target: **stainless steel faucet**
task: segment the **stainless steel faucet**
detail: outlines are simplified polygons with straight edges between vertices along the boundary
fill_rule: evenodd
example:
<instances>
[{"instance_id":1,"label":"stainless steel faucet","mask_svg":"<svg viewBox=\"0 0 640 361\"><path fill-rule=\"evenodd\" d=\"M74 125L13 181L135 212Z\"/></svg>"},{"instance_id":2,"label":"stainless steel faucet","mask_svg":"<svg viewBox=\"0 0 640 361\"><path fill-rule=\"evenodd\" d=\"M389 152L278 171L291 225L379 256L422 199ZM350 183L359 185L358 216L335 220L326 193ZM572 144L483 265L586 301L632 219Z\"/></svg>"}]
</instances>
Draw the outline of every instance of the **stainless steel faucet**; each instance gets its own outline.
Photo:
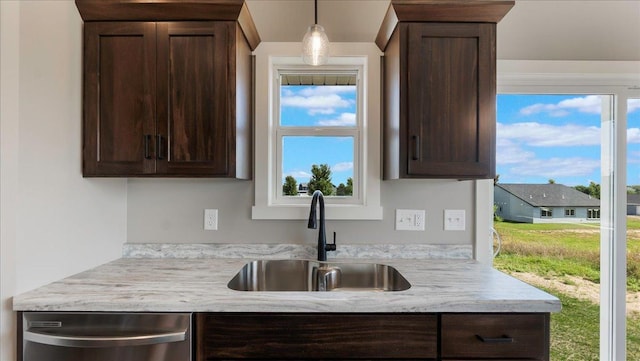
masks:
<instances>
[{"instance_id":1,"label":"stainless steel faucet","mask_svg":"<svg viewBox=\"0 0 640 361\"><path fill-rule=\"evenodd\" d=\"M336 251L335 236L334 232L334 244L326 244L325 215L324 198L322 193L320 190L316 190L312 195L311 207L309 216L308 225L309 230L318 228L316 220L316 211L318 200L320 209L319 220L320 223L318 235L318 261L326 261L326 251Z\"/></svg>"}]
</instances>

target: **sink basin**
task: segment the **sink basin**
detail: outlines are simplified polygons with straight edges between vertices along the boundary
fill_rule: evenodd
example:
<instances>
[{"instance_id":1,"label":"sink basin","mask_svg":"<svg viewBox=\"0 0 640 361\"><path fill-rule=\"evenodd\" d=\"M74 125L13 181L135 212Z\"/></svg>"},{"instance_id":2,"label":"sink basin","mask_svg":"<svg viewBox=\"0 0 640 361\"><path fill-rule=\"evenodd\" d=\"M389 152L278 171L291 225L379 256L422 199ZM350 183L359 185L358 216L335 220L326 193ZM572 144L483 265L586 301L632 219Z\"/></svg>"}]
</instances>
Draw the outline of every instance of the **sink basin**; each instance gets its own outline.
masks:
<instances>
[{"instance_id":1,"label":"sink basin","mask_svg":"<svg viewBox=\"0 0 640 361\"><path fill-rule=\"evenodd\" d=\"M412 285L393 267L381 264L369 263L344 263L322 262L307 260L257 260L246 264L232 279L228 284L228 288L239 291L401 291L409 289Z\"/></svg>"}]
</instances>

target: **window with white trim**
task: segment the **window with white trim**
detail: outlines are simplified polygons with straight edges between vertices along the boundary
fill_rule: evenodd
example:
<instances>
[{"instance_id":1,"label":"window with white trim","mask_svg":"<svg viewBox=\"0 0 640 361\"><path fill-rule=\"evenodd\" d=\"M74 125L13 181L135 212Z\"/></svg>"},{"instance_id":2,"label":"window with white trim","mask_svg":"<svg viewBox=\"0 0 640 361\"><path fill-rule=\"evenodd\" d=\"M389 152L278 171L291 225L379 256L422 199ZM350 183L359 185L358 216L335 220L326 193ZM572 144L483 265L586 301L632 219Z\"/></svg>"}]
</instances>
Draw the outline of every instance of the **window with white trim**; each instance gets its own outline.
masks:
<instances>
[{"instance_id":1,"label":"window with white trim","mask_svg":"<svg viewBox=\"0 0 640 361\"><path fill-rule=\"evenodd\" d=\"M255 196L252 219L303 219L309 216L310 190L320 187L325 195L326 218L344 220L382 220L382 208L380 202L380 108L381 100L380 77L380 50L372 43L332 44L332 54L328 64L316 67L305 65L299 54L299 43L263 43L255 50L255 89L269 89L255 94L255 170L254 174Z\"/></svg>"},{"instance_id":2,"label":"window with white trim","mask_svg":"<svg viewBox=\"0 0 640 361\"><path fill-rule=\"evenodd\" d=\"M332 197L332 201L349 204L358 204L361 186L360 159L362 144L360 139L363 128L359 102L362 86L359 80L361 69L346 67L342 70L302 69L294 70L278 69L279 91L275 92L278 111L275 129L275 155L272 166L276 171L274 185L279 179L283 186L276 189L276 204L288 204L309 203L308 197L316 190L321 190L325 197Z\"/></svg>"}]
</instances>

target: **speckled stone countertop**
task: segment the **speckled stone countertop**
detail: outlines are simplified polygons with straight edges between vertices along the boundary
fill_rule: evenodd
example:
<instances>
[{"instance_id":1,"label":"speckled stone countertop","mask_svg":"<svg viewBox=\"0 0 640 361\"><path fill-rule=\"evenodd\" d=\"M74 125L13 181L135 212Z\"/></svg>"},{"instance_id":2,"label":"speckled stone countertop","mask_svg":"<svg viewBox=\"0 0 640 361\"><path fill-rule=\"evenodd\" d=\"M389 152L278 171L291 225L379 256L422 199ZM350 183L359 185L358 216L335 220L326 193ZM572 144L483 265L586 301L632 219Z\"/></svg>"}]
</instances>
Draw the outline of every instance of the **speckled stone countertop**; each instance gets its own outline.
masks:
<instances>
[{"instance_id":1,"label":"speckled stone countertop","mask_svg":"<svg viewBox=\"0 0 640 361\"><path fill-rule=\"evenodd\" d=\"M323 292L255 292L235 291L228 288L227 283L247 262L262 257L230 258L203 257L161 258L133 258L129 256L100 266L14 297L13 308L17 311L60 311L191 312L558 312L562 306L557 298L496 270L471 260L457 259L398 259L394 258L339 260L343 262L377 262L395 267L412 285L409 290L397 292L355 291ZM277 253L264 258L279 258Z\"/></svg>"}]
</instances>

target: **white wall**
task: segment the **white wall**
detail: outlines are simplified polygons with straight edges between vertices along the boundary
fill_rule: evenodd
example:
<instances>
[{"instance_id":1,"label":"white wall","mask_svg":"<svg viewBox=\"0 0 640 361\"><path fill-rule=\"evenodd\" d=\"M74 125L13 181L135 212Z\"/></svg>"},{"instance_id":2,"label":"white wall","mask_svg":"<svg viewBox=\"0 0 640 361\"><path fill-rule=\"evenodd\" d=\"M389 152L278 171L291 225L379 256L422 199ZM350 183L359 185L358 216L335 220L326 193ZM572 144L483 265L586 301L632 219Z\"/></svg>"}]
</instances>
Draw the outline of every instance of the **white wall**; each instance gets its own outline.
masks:
<instances>
[{"instance_id":1,"label":"white wall","mask_svg":"<svg viewBox=\"0 0 640 361\"><path fill-rule=\"evenodd\" d=\"M127 231L128 243L200 243L204 242L223 243L289 243L313 245L317 240L317 231L306 229L306 220L284 221L251 220L251 207L253 203L253 182L217 179L130 179L128 186L128 222ZM472 220L474 216L473 209L474 185L473 181L437 180L400 180L382 182L381 193L381 202L384 209L384 219L380 221L327 221L327 231L329 236L336 230L338 244L393 244L406 243L471 244L473 235ZM426 210L426 232L394 231L395 208ZM467 213L467 231L443 232L443 211L445 207L451 209L465 209ZM203 231L203 211L206 207L219 209L219 231Z\"/></svg>"},{"instance_id":2,"label":"white wall","mask_svg":"<svg viewBox=\"0 0 640 361\"><path fill-rule=\"evenodd\" d=\"M126 181L119 179L84 179L81 175L81 136L82 22L73 1L0 1L0 54L0 135L0 194L0 244L1 286L0 360L15 360L15 332L14 315L11 311L11 296L20 293L119 257L126 237Z\"/></svg>"},{"instance_id":3,"label":"white wall","mask_svg":"<svg viewBox=\"0 0 640 361\"><path fill-rule=\"evenodd\" d=\"M508 60L572 60L595 61L640 61L640 1L622 0L589 0L585 1L567 0L517 0L516 4L497 26L497 54L499 59Z\"/></svg>"}]
</instances>

